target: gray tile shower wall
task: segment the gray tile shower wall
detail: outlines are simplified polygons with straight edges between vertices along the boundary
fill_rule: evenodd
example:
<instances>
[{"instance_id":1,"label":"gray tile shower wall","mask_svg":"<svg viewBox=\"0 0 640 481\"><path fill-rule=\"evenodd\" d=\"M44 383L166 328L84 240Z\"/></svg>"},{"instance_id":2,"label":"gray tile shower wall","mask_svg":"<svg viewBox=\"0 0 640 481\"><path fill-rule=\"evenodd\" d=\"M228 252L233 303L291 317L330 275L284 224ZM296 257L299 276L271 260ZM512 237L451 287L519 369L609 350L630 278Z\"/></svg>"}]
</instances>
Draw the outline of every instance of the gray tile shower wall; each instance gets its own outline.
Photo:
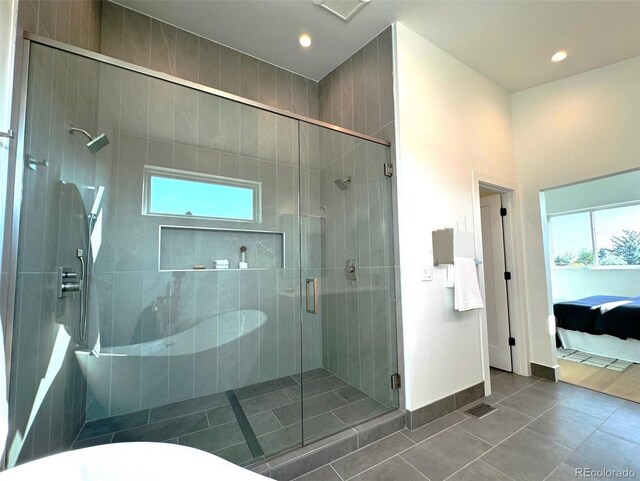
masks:
<instances>
[{"instance_id":1,"label":"gray tile shower wall","mask_svg":"<svg viewBox=\"0 0 640 481\"><path fill-rule=\"evenodd\" d=\"M101 53L224 91L313 118L318 118L318 86L316 82L173 26L108 1L103 2Z\"/></svg>"},{"instance_id":2,"label":"gray tile shower wall","mask_svg":"<svg viewBox=\"0 0 640 481\"><path fill-rule=\"evenodd\" d=\"M385 147L331 132L322 132L320 144L324 166L321 172L322 183L321 200L326 219L326 253L321 266L324 281L322 327L324 366L371 397L387 405L391 404L389 385L389 377L395 364L395 325L393 236L390 199L391 180L383 175L382 166L389 154ZM357 281L346 280L345 272L346 259L354 259L357 266ZM352 178L348 190L340 191L334 183L334 179L342 179L348 176Z\"/></svg>"},{"instance_id":3,"label":"gray tile shower wall","mask_svg":"<svg viewBox=\"0 0 640 481\"><path fill-rule=\"evenodd\" d=\"M18 262L16 304L12 358L10 432L9 447L17 434L25 440L21 450L19 441L11 450L9 458L22 462L67 449L84 422L85 414L85 380L74 352L78 326L77 293L58 300L56 293L56 271L58 266L79 268L74 251L81 246L79 237L82 221L72 224L72 216L81 215L79 205L92 201L96 161L86 148L86 139L69 133L68 126L74 124L95 132L97 119L98 69L93 62L37 45L32 48L25 153L40 163L46 159L49 165L36 165L34 170L25 168ZM69 191L60 181L77 184L80 195L67 205ZM36 416L31 429L27 432L28 421L32 414ZM45 389L44 398L40 400L36 395L37 389ZM33 7L21 4L21 8Z\"/></svg>"},{"instance_id":4,"label":"gray tile shower wall","mask_svg":"<svg viewBox=\"0 0 640 481\"><path fill-rule=\"evenodd\" d=\"M112 139L111 145L98 153L98 183L106 187L103 203L103 241L95 266L103 347L125 346L139 353L136 366L113 357L89 363L88 419L97 419L197 397L293 374L301 369L300 342L306 342L304 368L321 367L322 337L308 328L300 332L300 301L297 220L298 161L297 122L155 79L103 65L100 69L100 87L98 128ZM262 182L261 222L253 223L142 215L143 166L148 165ZM277 268L276 252L270 268L245 270L174 272L158 272L159 225L285 232L284 253L285 269ZM210 266L215 252L204 243L197 250L188 242L172 243L168 256L185 258ZM143 356L140 344L176 335L193 346L191 353L170 347L164 355ZM233 330L225 320L242 310L258 310L266 313L266 321L251 332ZM217 249L226 252L232 267L238 264L241 244L237 235L218 240ZM319 226L314 226L316 235L304 238L310 252L320 252ZM265 245L246 256L267 255L270 249ZM314 204L320 204L320 190L313 192ZM304 169L303 176L310 175L312 169ZM112 379L109 386L104 386L104 379Z\"/></svg>"},{"instance_id":5,"label":"gray tile shower wall","mask_svg":"<svg viewBox=\"0 0 640 481\"><path fill-rule=\"evenodd\" d=\"M100 51L102 0L53 0L43 1L19 0L18 13L18 24L22 30L96 52Z\"/></svg>"},{"instance_id":6,"label":"gray tile shower wall","mask_svg":"<svg viewBox=\"0 0 640 481\"><path fill-rule=\"evenodd\" d=\"M321 120L371 135L392 142L390 152L378 146L361 143L335 133L327 133L320 145L322 172L322 203L326 210L327 248L323 266L323 277L327 291L322 320L323 350L323 365L379 401L389 403L388 383L396 354L395 336L396 308L394 298L399 292L396 284L398 257L393 243L395 226L392 211L395 180L382 176L382 163L394 161L394 121L392 31L389 27L319 82L319 107ZM359 278L355 285L345 279L344 264L346 259L357 259ZM338 191L333 181L352 176L351 188L343 192Z\"/></svg>"},{"instance_id":7,"label":"gray tile shower wall","mask_svg":"<svg viewBox=\"0 0 640 481\"><path fill-rule=\"evenodd\" d=\"M322 79L319 83L319 110L320 120L378 137L393 142L393 130L392 124L394 120L392 39L392 27L388 27L374 39Z\"/></svg>"}]
</instances>

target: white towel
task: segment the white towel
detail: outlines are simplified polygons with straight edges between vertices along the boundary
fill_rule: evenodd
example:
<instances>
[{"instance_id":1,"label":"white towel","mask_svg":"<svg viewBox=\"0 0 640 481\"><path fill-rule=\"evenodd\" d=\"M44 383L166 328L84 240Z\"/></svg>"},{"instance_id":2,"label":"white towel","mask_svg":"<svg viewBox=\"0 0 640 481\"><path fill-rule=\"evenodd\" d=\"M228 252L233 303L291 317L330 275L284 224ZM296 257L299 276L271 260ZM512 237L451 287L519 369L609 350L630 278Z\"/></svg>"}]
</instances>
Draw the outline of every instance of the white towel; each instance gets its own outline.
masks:
<instances>
[{"instance_id":1,"label":"white towel","mask_svg":"<svg viewBox=\"0 0 640 481\"><path fill-rule=\"evenodd\" d=\"M452 264L447 264L447 269L446 276L445 287L450 289L454 288L455 284L455 272L454 265Z\"/></svg>"},{"instance_id":2,"label":"white towel","mask_svg":"<svg viewBox=\"0 0 640 481\"><path fill-rule=\"evenodd\" d=\"M474 309L480 309L484 307L479 286L476 265L473 258L455 257L454 260L455 282L454 297L454 308L459 311L466 311Z\"/></svg>"}]
</instances>

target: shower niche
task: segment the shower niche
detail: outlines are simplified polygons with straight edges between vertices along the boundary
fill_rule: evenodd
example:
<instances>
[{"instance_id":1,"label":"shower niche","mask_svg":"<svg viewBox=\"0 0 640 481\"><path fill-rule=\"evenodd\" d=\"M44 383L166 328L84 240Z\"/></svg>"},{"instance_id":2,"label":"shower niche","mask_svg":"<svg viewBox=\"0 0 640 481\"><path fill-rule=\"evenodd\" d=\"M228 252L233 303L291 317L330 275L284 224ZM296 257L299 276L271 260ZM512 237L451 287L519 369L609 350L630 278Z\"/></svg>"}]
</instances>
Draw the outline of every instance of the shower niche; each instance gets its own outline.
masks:
<instances>
[{"instance_id":1,"label":"shower niche","mask_svg":"<svg viewBox=\"0 0 640 481\"><path fill-rule=\"evenodd\" d=\"M242 261L249 265L244 269L279 269L284 268L285 232L279 232L215 228L160 225L159 230L159 252L158 265L159 271L225 270L239 269ZM228 267L220 268L220 264L216 265L216 261L227 261Z\"/></svg>"}]
</instances>

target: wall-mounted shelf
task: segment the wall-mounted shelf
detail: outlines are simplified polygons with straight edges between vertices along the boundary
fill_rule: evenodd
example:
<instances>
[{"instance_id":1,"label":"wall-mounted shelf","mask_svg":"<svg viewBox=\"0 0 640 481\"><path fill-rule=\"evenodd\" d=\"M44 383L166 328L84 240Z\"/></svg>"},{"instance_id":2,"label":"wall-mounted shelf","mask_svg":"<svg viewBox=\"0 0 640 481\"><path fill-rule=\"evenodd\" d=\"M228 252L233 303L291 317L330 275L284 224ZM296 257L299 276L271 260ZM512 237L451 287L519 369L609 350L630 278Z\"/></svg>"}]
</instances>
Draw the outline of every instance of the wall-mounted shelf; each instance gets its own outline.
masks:
<instances>
[{"instance_id":1,"label":"wall-mounted shelf","mask_svg":"<svg viewBox=\"0 0 640 481\"><path fill-rule=\"evenodd\" d=\"M217 272L224 271L239 271L273 269L284 268L285 232L197 227L169 225L160 225L159 230L159 248L158 267L159 271ZM239 269L240 251L240 246L246 246L246 260L249 265L249 269ZM213 269L213 263L214 259L229 259L230 269ZM206 269L194 269L194 265L204 265Z\"/></svg>"},{"instance_id":2,"label":"wall-mounted shelf","mask_svg":"<svg viewBox=\"0 0 640 481\"><path fill-rule=\"evenodd\" d=\"M474 236L473 232L463 231L451 228L436 230L432 232L433 266L448 264L453 265L455 257L462 257L475 258L475 253ZM476 264L482 263L476 259Z\"/></svg>"}]
</instances>

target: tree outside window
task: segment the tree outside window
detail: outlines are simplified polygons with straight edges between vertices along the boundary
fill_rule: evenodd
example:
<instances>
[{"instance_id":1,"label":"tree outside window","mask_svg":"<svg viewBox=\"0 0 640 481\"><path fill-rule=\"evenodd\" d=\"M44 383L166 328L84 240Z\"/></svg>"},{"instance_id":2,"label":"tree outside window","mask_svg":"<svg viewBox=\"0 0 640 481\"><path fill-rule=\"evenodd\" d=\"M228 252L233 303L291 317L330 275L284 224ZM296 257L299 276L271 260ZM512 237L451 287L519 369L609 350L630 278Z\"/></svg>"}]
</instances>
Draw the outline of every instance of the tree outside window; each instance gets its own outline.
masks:
<instances>
[{"instance_id":1,"label":"tree outside window","mask_svg":"<svg viewBox=\"0 0 640 481\"><path fill-rule=\"evenodd\" d=\"M631 205L553 216L549 218L554 267L618 266L640 266L640 204Z\"/></svg>"}]
</instances>

